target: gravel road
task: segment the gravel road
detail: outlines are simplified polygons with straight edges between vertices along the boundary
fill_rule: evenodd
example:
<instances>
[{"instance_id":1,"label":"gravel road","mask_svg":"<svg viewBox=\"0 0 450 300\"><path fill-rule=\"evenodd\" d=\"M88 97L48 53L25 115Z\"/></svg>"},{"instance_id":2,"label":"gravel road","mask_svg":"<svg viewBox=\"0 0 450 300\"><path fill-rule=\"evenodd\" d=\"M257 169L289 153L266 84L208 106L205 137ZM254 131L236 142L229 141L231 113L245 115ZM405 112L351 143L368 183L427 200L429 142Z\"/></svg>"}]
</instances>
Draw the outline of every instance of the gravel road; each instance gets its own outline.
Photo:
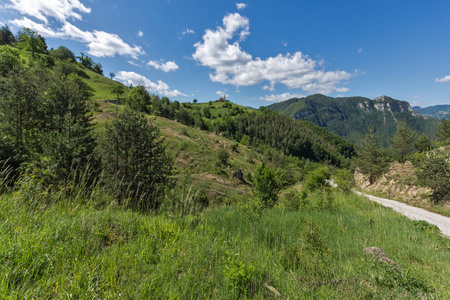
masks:
<instances>
[{"instance_id":1,"label":"gravel road","mask_svg":"<svg viewBox=\"0 0 450 300\"><path fill-rule=\"evenodd\" d=\"M423 220L429 223L437 226L446 237L450 238L450 218L419 208L410 206L406 204L400 202L368 195L360 192L354 191L359 195L363 196L386 207L389 207L405 216L410 219L415 220Z\"/></svg>"}]
</instances>

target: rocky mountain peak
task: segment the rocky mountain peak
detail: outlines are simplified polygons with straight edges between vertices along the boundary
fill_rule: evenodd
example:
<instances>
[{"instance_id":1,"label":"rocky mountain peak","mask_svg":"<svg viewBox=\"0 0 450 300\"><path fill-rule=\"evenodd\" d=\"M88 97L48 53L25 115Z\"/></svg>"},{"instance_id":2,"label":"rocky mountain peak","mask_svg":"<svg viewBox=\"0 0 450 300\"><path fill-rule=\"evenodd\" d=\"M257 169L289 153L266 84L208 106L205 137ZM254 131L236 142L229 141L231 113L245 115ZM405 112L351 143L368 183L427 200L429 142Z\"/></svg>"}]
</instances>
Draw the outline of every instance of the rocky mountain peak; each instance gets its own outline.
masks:
<instances>
[{"instance_id":1,"label":"rocky mountain peak","mask_svg":"<svg viewBox=\"0 0 450 300\"><path fill-rule=\"evenodd\" d=\"M378 97L377 97L372 100L377 101L381 101L385 102L394 100L394 99L385 95L383 95Z\"/></svg>"}]
</instances>

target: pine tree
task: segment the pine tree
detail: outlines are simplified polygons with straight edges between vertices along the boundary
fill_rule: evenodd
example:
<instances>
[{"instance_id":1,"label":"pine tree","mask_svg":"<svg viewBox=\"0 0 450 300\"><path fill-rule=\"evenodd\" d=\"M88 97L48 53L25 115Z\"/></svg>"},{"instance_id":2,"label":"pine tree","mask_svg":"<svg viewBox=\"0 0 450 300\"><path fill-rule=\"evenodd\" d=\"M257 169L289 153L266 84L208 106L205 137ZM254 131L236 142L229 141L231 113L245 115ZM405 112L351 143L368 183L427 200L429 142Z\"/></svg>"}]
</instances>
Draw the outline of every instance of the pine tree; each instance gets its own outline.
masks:
<instances>
[{"instance_id":1,"label":"pine tree","mask_svg":"<svg viewBox=\"0 0 450 300\"><path fill-rule=\"evenodd\" d=\"M384 149L379 147L377 141L377 136L373 132L371 128L369 128L369 132L367 133L365 138L360 148L357 149L357 156L356 163L362 174L366 176L371 184L373 184L377 178L383 174L387 170L389 163L389 157L387 151Z\"/></svg>"},{"instance_id":2,"label":"pine tree","mask_svg":"<svg viewBox=\"0 0 450 300\"><path fill-rule=\"evenodd\" d=\"M404 157L413 151L413 144L416 139L417 135L416 131L413 130L408 127L405 121L400 121L397 125L397 132L392 137L389 141L390 146L391 146L396 154L400 156L400 161L404 163Z\"/></svg>"},{"instance_id":3,"label":"pine tree","mask_svg":"<svg viewBox=\"0 0 450 300\"><path fill-rule=\"evenodd\" d=\"M432 154L423 160L416 173L418 179L420 183L431 188L432 192L432 201L436 203L441 201L450 199L450 163L447 162L444 157L440 157L434 154Z\"/></svg>"},{"instance_id":4,"label":"pine tree","mask_svg":"<svg viewBox=\"0 0 450 300\"><path fill-rule=\"evenodd\" d=\"M108 184L117 195L120 201L127 198L130 199L130 204L133 208L142 210L157 209L166 187L171 185L171 181L170 177L172 169L172 161L165 151L165 147L158 128L149 124L147 119L138 112L126 108L124 112L117 114L110 124L106 125L106 131L101 142L103 168L107 176Z\"/></svg>"},{"instance_id":5,"label":"pine tree","mask_svg":"<svg viewBox=\"0 0 450 300\"><path fill-rule=\"evenodd\" d=\"M38 164L45 169L52 169L53 182L65 179L73 172L85 172L86 168L92 167L95 163L93 155L95 147L95 140L92 134L92 116L89 112L88 101L89 93L85 84L74 74L67 76L60 74L55 74L52 79L46 92L44 105L45 113L45 131L42 138L42 155Z\"/></svg>"},{"instance_id":6,"label":"pine tree","mask_svg":"<svg viewBox=\"0 0 450 300\"><path fill-rule=\"evenodd\" d=\"M441 141L445 144L449 144L450 142L450 119L446 119L448 120L442 120L440 125L438 129L438 133L436 134Z\"/></svg>"}]
</instances>

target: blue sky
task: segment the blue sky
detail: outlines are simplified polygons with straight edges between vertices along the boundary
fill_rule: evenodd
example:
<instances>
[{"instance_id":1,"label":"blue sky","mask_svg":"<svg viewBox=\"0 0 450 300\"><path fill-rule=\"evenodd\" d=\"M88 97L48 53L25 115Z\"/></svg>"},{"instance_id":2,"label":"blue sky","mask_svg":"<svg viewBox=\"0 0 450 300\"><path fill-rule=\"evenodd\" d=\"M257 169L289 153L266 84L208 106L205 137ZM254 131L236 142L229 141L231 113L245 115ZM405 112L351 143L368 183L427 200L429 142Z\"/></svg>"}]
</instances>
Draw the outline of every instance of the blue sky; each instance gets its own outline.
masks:
<instances>
[{"instance_id":1,"label":"blue sky","mask_svg":"<svg viewBox=\"0 0 450 300\"><path fill-rule=\"evenodd\" d=\"M225 95L233 102L255 107L310 94L321 93L333 96L362 96L371 98L386 95L418 105L450 104L450 1L415 1L352 1L321 0L311 1L279 1L257 0L240 1L172 0L129 1L83 0L0 0L0 23L9 25L15 33L21 26L30 27L45 37L49 47L67 46L77 55L81 52L86 53L102 64L105 75L114 72L117 80L135 85L142 84L151 92L182 101L191 101L195 98L203 102Z\"/></svg>"}]
</instances>

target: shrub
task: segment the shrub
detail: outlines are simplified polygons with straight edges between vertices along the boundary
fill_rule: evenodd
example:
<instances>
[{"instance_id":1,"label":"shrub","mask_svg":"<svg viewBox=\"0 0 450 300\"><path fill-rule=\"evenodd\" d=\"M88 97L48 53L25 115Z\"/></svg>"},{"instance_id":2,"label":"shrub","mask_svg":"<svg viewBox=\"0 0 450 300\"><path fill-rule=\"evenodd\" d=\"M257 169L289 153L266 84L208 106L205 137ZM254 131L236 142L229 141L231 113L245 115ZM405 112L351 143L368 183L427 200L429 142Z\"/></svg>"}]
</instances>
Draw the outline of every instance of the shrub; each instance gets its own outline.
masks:
<instances>
[{"instance_id":1,"label":"shrub","mask_svg":"<svg viewBox=\"0 0 450 300\"><path fill-rule=\"evenodd\" d=\"M291 189L286 192L281 200L280 206L284 209L288 211L296 211L299 209L300 205L300 194L296 191L293 189Z\"/></svg>"},{"instance_id":2,"label":"shrub","mask_svg":"<svg viewBox=\"0 0 450 300\"><path fill-rule=\"evenodd\" d=\"M227 165L228 163L229 156L228 152L224 149L220 149L222 150L219 150L218 155L219 162L223 165Z\"/></svg>"},{"instance_id":3,"label":"shrub","mask_svg":"<svg viewBox=\"0 0 450 300\"><path fill-rule=\"evenodd\" d=\"M265 207L273 207L277 200L278 196L278 192L280 191L280 187L276 177L275 173L272 168L268 167L263 162L257 169L254 176L254 185L253 187L255 196L260 200Z\"/></svg>"},{"instance_id":4,"label":"shrub","mask_svg":"<svg viewBox=\"0 0 450 300\"><path fill-rule=\"evenodd\" d=\"M326 180L330 179L330 174L328 168L326 167L320 167L308 173L305 185L305 188L310 191L313 191L317 189L326 185Z\"/></svg>"},{"instance_id":5,"label":"shrub","mask_svg":"<svg viewBox=\"0 0 450 300\"><path fill-rule=\"evenodd\" d=\"M345 192L349 192L354 185L354 177L351 171L350 170L340 169L335 176L334 182L335 182L338 188Z\"/></svg>"}]
</instances>

